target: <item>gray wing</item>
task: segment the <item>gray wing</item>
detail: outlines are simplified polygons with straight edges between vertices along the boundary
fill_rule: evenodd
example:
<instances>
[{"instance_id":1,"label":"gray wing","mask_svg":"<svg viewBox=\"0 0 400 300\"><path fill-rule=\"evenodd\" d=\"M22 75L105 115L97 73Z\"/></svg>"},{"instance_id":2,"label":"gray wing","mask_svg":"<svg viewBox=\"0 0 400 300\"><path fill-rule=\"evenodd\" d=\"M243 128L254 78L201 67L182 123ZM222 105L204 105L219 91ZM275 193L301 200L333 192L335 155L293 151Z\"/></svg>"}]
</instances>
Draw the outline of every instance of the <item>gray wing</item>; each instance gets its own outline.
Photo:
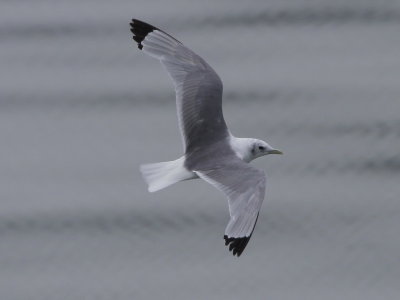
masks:
<instances>
[{"instance_id":1,"label":"gray wing","mask_svg":"<svg viewBox=\"0 0 400 300\"><path fill-rule=\"evenodd\" d=\"M224 237L226 245L229 245L229 250L233 251L233 255L240 256L252 235L265 194L266 180L266 176L264 172L255 168L235 157L230 157L230 161L221 165L214 169L206 170L196 170L195 173L200 177L224 193L228 197L230 216L230 220L226 228Z\"/></svg>"},{"instance_id":2,"label":"gray wing","mask_svg":"<svg viewBox=\"0 0 400 300\"><path fill-rule=\"evenodd\" d=\"M176 98L179 126L181 131L185 152L189 151L199 146L207 145L222 139L228 135L227 127L222 114L222 91L223 89L221 80L214 70L199 56L170 35L159 29L153 26L133 18L131 25L131 31L134 35L133 38L138 44L138 48L142 50L147 54L160 60L165 67L174 83L176 94Z\"/></svg>"}]
</instances>

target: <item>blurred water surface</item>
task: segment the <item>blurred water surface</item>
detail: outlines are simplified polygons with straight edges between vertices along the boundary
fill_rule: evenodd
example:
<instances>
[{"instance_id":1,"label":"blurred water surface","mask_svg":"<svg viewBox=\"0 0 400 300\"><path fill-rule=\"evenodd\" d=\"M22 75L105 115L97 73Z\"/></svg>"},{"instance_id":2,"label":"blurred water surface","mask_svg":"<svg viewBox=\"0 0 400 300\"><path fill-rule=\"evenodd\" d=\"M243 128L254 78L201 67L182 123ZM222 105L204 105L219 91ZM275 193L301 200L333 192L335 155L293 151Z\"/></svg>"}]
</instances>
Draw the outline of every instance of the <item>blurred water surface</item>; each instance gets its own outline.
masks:
<instances>
[{"instance_id":1,"label":"blurred water surface","mask_svg":"<svg viewBox=\"0 0 400 300\"><path fill-rule=\"evenodd\" d=\"M395 1L243 1L195 2L179 0L165 1L20 1L2 1L0 13L0 142L0 299L7 299L336 299L396 299L400 296L399 185L400 161L400 35L400 3ZM254 235L242 257L234 259L223 245L223 232L229 217L225 196L202 181L185 182L155 194L148 194L138 171L139 163L175 159L182 151L177 125L172 84L161 66L135 48L128 28L131 17L142 19L171 33L206 59L220 75L224 83L224 114L232 132L238 136L252 136L268 140L270 144L284 151L284 156L259 159L253 163L269 173L267 194Z\"/></svg>"}]
</instances>

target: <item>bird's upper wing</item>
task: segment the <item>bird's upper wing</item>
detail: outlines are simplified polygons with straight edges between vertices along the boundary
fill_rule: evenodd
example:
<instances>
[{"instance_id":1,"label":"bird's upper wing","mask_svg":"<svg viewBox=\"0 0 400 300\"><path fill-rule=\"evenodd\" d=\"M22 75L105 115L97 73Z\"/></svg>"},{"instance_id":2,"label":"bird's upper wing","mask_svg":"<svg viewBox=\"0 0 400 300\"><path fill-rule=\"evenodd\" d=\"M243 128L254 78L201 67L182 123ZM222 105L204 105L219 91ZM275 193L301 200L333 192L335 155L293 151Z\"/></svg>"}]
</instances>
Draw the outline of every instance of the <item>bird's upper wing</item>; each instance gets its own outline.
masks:
<instances>
[{"instance_id":1,"label":"bird's upper wing","mask_svg":"<svg viewBox=\"0 0 400 300\"><path fill-rule=\"evenodd\" d=\"M173 81L175 86L178 118L185 151L191 148L210 144L216 141L220 140L228 135L227 127L222 114L222 91L223 89L221 80L215 71L199 56L173 37L161 30L151 25L135 19L131 21L131 32L134 34L133 39L138 43L138 48L142 50L147 54L160 60L165 67Z\"/></svg>"},{"instance_id":2,"label":"bird's upper wing","mask_svg":"<svg viewBox=\"0 0 400 300\"><path fill-rule=\"evenodd\" d=\"M209 169L196 170L195 173L200 177L221 191L228 197L229 201L230 220L226 228L224 237L227 246L229 244L229 249L235 255L240 256L247 244L253 232L265 194L266 182L266 176L264 172L255 168L236 157L232 156L223 160L224 162L215 168Z\"/></svg>"}]
</instances>

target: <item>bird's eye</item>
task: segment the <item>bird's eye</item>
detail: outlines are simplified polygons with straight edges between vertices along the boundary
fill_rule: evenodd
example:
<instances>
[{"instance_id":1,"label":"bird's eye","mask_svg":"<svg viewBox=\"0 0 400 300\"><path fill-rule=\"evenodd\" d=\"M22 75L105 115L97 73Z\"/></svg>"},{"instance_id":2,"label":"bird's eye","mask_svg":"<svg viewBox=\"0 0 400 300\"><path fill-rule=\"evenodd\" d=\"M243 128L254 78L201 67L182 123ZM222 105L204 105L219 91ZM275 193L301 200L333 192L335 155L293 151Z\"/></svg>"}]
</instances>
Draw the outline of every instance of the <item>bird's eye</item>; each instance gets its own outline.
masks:
<instances>
[{"instance_id":1,"label":"bird's eye","mask_svg":"<svg viewBox=\"0 0 400 300\"><path fill-rule=\"evenodd\" d=\"M266 149L265 148L264 146L259 146L258 149L262 151Z\"/></svg>"}]
</instances>

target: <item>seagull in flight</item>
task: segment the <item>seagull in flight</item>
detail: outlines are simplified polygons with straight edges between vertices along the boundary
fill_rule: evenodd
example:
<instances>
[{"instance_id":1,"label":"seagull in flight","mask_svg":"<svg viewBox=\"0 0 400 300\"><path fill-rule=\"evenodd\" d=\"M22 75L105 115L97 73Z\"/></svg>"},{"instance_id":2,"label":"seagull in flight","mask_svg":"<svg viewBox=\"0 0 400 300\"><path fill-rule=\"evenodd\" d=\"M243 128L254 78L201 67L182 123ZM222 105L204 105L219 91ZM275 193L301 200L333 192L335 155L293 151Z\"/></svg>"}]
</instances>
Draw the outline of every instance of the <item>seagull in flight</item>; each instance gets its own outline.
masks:
<instances>
[{"instance_id":1,"label":"seagull in flight","mask_svg":"<svg viewBox=\"0 0 400 300\"><path fill-rule=\"evenodd\" d=\"M270 154L282 154L282 152L272 147L264 141L252 138L239 138L232 135L226 125L222 110L222 97L223 87L221 79L213 69L202 58L169 34L151 25L133 18L130 24L133 35L133 39L137 44L138 48L148 55L159 60L166 69L174 84L176 95L176 102L179 125L183 143L184 155L176 160L142 165L140 167L143 177L147 183L149 192L155 192L178 182L191 179L201 178L222 192L228 198L230 217L224 236L225 244L234 255L240 256L251 238L265 194L266 182L266 173L250 165L249 162L259 157Z\"/></svg>"}]
</instances>

